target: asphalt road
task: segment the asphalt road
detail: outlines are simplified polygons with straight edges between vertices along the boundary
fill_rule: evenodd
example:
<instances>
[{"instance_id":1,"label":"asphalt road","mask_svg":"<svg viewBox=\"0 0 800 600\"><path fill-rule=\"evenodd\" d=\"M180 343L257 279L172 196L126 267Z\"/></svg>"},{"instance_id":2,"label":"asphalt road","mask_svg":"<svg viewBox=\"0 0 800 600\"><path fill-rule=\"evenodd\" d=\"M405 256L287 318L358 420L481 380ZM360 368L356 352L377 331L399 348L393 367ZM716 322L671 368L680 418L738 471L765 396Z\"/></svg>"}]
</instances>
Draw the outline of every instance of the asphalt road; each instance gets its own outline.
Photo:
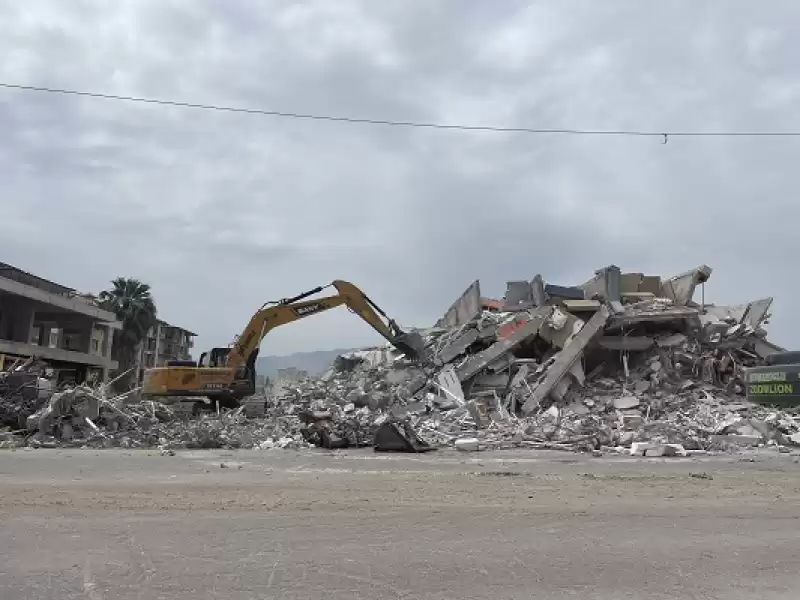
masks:
<instances>
[{"instance_id":1,"label":"asphalt road","mask_svg":"<svg viewBox=\"0 0 800 600\"><path fill-rule=\"evenodd\" d=\"M773 455L703 459L592 459L557 453L489 453L478 455L439 453L417 457L394 457L359 451L339 454L284 452L184 452L170 457L144 451L0 451L0 599L252 599L515 598L653 599L657 598L794 599L800 597L800 467L797 456Z\"/></svg>"}]
</instances>

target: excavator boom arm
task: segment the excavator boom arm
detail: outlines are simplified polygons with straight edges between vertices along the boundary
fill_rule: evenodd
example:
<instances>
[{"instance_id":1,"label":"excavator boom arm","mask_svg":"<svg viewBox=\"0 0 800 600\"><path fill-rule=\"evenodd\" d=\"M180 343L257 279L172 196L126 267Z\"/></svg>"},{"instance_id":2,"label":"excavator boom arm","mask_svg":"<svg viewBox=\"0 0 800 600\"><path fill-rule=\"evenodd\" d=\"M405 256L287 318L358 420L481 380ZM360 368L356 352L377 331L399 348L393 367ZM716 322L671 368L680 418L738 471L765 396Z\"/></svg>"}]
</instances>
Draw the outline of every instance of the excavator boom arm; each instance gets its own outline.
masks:
<instances>
[{"instance_id":1,"label":"excavator boom arm","mask_svg":"<svg viewBox=\"0 0 800 600\"><path fill-rule=\"evenodd\" d=\"M294 297L282 300L275 304L264 307L255 313L229 352L227 363L228 367L237 368L247 363L250 357L258 348L265 335L274 328L343 305L347 306L388 341L412 358L416 358L421 350L421 340L404 332L367 296L356 286L346 281L336 280L331 284L339 293L335 295L309 300L304 299L323 290L322 286Z\"/></svg>"},{"instance_id":2,"label":"excavator boom arm","mask_svg":"<svg viewBox=\"0 0 800 600\"><path fill-rule=\"evenodd\" d=\"M344 303L389 342L394 343L399 336L405 334L387 314L356 286L348 282L336 279L332 284L337 290ZM381 316L385 318L387 323L382 320Z\"/></svg>"}]
</instances>

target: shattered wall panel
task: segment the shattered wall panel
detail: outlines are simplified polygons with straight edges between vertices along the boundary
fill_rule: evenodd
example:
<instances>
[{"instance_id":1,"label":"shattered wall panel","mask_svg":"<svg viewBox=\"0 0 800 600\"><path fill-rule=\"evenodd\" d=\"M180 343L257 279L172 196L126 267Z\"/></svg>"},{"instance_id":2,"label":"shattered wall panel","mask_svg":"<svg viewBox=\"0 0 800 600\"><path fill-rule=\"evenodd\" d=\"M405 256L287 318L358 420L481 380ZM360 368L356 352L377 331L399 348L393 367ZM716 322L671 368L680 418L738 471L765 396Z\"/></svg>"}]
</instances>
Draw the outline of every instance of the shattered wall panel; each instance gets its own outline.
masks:
<instances>
[{"instance_id":1,"label":"shattered wall panel","mask_svg":"<svg viewBox=\"0 0 800 600\"><path fill-rule=\"evenodd\" d=\"M672 300L677 305L684 306L691 302L697 285L706 282L711 276L713 269L707 265L703 265L675 276L662 282L661 295Z\"/></svg>"},{"instance_id":2,"label":"shattered wall panel","mask_svg":"<svg viewBox=\"0 0 800 600\"><path fill-rule=\"evenodd\" d=\"M773 302L773 298L770 297L758 300L749 303L741 320L741 322L754 329L758 329L762 323L769 315L769 310Z\"/></svg>"},{"instance_id":3,"label":"shattered wall panel","mask_svg":"<svg viewBox=\"0 0 800 600\"><path fill-rule=\"evenodd\" d=\"M585 348L595 337L601 333L610 315L609 310L604 306L584 325L580 331L563 350L556 354L552 364L550 365L544 378L533 391L523 406L523 412L527 414L537 408L542 401L549 395L551 391L559 382L564 375L569 372L573 365L581 356Z\"/></svg>"},{"instance_id":4,"label":"shattered wall panel","mask_svg":"<svg viewBox=\"0 0 800 600\"><path fill-rule=\"evenodd\" d=\"M532 312L525 322L512 333L506 337L496 342L480 354L474 355L457 369L459 379L463 382L470 378L499 358L505 356L517 346L537 334L542 325L552 312L553 307L542 307Z\"/></svg>"},{"instance_id":5,"label":"shattered wall panel","mask_svg":"<svg viewBox=\"0 0 800 600\"><path fill-rule=\"evenodd\" d=\"M451 306L442 318L437 321L436 327L457 327L466 323L481 311L481 299L480 284L479 280L475 280Z\"/></svg>"}]
</instances>

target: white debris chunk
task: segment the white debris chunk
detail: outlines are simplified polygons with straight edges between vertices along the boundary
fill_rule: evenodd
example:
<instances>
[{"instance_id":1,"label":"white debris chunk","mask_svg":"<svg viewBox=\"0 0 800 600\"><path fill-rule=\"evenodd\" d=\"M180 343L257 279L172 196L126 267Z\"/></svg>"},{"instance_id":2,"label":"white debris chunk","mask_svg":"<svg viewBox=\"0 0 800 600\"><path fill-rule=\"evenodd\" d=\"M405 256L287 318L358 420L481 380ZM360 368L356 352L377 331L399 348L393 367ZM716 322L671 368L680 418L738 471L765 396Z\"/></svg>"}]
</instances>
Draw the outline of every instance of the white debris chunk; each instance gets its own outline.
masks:
<instances>
[{"instance_id":1,"label":"white debris chunk","mask_svg":"<svg viewBox=\"0 0 800 600\"><path fill-rule=\"evenodd\" d=\"M455 448L458 450L468 452L472 452L480 450L480 440L477 438L472 437L468 438L460 438L455 441Z\"/></svg>"},{"instance_id":2,"label":"white debris chunk","mask_svg":"<svg viewBox=\"0 0 800 600\"><path fill-rule=\"evenodd\" d=\"M629 409L637 407L640 403L639 399L635 396L631 395L624 395L613 399L613 404L616 409L621 410Z\"/></svg>"}]
</instances>

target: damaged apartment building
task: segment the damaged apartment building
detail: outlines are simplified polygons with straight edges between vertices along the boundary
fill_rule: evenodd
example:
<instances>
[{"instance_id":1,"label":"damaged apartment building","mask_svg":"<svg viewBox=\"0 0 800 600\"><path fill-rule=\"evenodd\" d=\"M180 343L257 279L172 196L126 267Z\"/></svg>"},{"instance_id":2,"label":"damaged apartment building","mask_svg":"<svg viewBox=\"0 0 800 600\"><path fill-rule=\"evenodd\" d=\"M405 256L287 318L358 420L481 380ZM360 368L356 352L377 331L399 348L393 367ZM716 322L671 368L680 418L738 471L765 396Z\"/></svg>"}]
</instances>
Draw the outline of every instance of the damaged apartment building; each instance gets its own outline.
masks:
<instances>
[{"instance_id":1,"label":"damaged apartment building","mask_svg":"<svg viewBox=\"0 0 800 600\"><path fill-rule=\"evenodd\" d=\"M110 372L118 367L117 362L111 359L113 331L122 328L114 313L99 308L93 296L80 294L75 290L37 276L5 263L0 263L0 371L9 369L15 362L35 357L45 362L52 371L57 383L79 383L89 380L106 381Z\"/></svg>"},{"instance_id":2,"label":"damaged apartment building","mask_svg":"<svg viewBox=\"0 0 800 600\"><path fill-rule=\"evenodd\" d=\"M141 345L138 358L138 381L142 383L145 370L154 367L162 367L170 363L186 361L190 362L192 358L191 353L194 343L193 338L198 335L191 331L168 323L159 319L154 326L149 329L146 336Z\"/></svg>"}]
</instances>

